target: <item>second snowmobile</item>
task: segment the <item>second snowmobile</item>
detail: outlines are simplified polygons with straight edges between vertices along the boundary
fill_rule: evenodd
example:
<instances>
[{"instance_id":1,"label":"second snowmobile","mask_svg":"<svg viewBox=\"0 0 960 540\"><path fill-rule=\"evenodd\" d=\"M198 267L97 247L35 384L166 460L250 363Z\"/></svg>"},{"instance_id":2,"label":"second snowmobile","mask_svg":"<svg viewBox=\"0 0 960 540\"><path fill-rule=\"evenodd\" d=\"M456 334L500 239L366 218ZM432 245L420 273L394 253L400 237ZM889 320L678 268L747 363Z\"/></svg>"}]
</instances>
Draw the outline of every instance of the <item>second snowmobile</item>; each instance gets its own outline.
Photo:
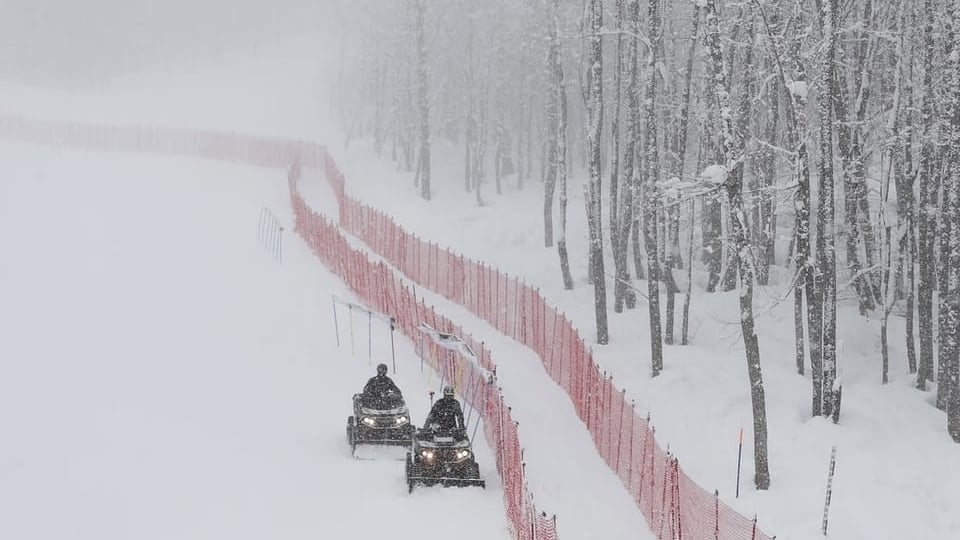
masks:
<instances>
[{"instance_id":1,"label":"second snowmobile","mask_svg":"<svg viewBox=\"0 0 960 540\"><path fill-rule=\"evenodd\" d=\"M456 487L474 486L485 487L485 481L481 478L478 464L475 460L471 443L464 428L441 429L435 424L423 429L417 429L413 437L413 443L406 460L406 478L408 485L408 492L412 492L416 484L432 486L437 484Z\"/></svg>"}]
</instances>

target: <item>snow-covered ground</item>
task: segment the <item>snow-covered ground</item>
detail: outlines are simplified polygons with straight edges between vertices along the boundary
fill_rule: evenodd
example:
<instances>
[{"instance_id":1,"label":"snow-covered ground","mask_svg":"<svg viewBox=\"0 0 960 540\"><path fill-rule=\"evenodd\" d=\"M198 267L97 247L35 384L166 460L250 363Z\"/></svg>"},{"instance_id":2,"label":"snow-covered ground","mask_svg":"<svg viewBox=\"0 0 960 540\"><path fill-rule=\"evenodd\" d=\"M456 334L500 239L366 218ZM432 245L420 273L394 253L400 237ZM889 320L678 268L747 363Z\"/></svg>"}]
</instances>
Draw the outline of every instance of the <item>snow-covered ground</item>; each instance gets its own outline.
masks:
<instances>
[{"instance_id":1,"label":"snow-covered ground","mask_svg":"<svg viewBox=\"0 0 960 540\"><path fill-rule=\"evenodd\" d=\"M665 347L665 370L657 379L650 378L649 331L646 304L641 300L636 310L610 315L610 345L593 347L595 359L637 403L640 410L649 410L661 444L668 445L688 474L707 490L719 489L722 498L747 516L757 514L763 530L780 538L820 538L831 447L837 445L837 461L829 519L832 538L943 538L960 534L960 454L945 431L945 415L931 406L933 394L914 391L903 348L904 318L890 317L891 383L880 385L879 321L860 318L852 304L839 308L838 343L843 385L843 412L840 426L810 416L811 382L795 372L792 293L781 286L758 288L755 305L767 404L772 485L766 494L752 488L753 455L751 403L740 331L738 293L702 294L707 277L696 271L690 326L691 345ZM453 149L436 151L432 202L423 201L410 176L385 159L377 159L370 141L359 141L346 148L330 145L347 178L347 193L394 216L399 224L423 239L484 262L540 287L547 299L567 314L588 340L595 336L593 289L587 282L587 245L582 178L574 178L570 185L569 230L582 232L568 238L575 290L563 291L556 249L543 247L542 187L534 180L518 192L514 178L506 180L504 196L496 196L492 182L483 187L484 207L476 205L476 195L463 192L461 154ZM744 428L744 457L739 499L735 499L738 430ZM682 295L678 295L676 335L680 332L679 317ZM636 285L645 295L646 285L637 281ZM614 272L608 257L607 273Z\"/></svg>"},{"instance_id":2,"label":"snow-covered ground","mask_svg":"<svg viewBox=\"0 0 960 540\"><path fill-rule=\"evenodd\" d=\"M287 195L282 173L185 159L110 155L2 144L0 150L0 240L4 253L0 270L0 475L0 538L19 539L422 538L422 525L474 539L508 538L500 485L490 451L482 442L475 446L487 488L406 490L402 448L370 453L374 460L353 460L345 438L346 416L351 413L351 397L374 371L367 354L366 325L355 325L356 348L336 346L330 295L351 298L343 283L329 275L295 236L285 237L285 262L279 266L256 241L260 205L270 206L289 226ZM428 383L435 391L438 379L420 371L412 343L397 339L397 380L418 423L428 411ZM389 331L373 328L374 363L389 356Z\"/></svg>"},{"instance_id":3,"label":"snow-covered ground","mask_svg":"<svg viewBox=\"0 0 960 540\"><path fill-rule=\"evenodd\" d=\"M364 361L349 363L330 344L329 291L346 294L303 253L297 264L295 249L281 272L254 249L253 235L234 238L243 227L253 230L259 203L287 210L283 184L272 173L184 160L151 160L152 167L131 166L142 157L83 156L95 170L67 166L42 175L64 152L6 145L0 203L4 247L2 316L12 338L2 340L2 424L25 434L1 450L1 480L0 527L24 527L56 510L92 520L91 510L100 510L97 533L119 523L114 507L139 508L128 524L176 525L169 504L179 504L198 526L226 526L217 533L321 532L360 513L350 493L378 497L394 484L372 471L369 482L385 482L381 488L348 493L325 491L326 472L368 471L381 465L393 475L393 464L350 461L343 453L342 424L349 398L322 392L322 384L356 387L369 370ZM844 385L842 425L809 418L810 383L794 372L791 302L784 290L760 289L756 302L770 429L772 487L766 494L753 491L749 396L734 293L693 297L690 347L666 347L663 376L650 380L645 307L611 318L611 345L594 348L596 358L652 417L660 442L669 445L691 477L749 516L757 512L762 529L782 539L819 538L831 445L838 445L838 458L830 516L830 537L848 539L955 538L960 528L960 454L945 433L943 414L930 407L930 395L913 391L902 351L902 319L891 320L891 384L881 387L877 321L862 321L851 308L840 309ZM435 144L434 202L420 201L408 175L374 156L368 142L355 140L346 149L326 96L334 65L322 53L329 44L297 41L200 72L160 72L129 77L97 92L68 93L0 84L1 110L48 118L127 123L161 123L310 138L326 143L346 174L349 193L393 215L411 231L537 284L588 337L593 336L592 291L586 284L585 235L570 236L576 290L563 292L554 249L542 248L541 191L534 181L499 198L487 184L482 209L463 190L458 151ZM533 362L488 336L524 437L541 418L523 399L558 391L541 385L547 377L524 371ZM544 510L557 512L562 534L566 496L530 466L531 487ZM503 521L499 498L455 504L473 517L483 503L491 508L471 525L499 519L489 537L502 533ZM584 231L580 182L571 182L570 231ZM733 500L738 432L743 426L746 436L740 500ZM234 476L223 455L242 451L234 463L259 463L261 475ZM140 206L91 196L111 181ZM256 504L277 478L281 503ZM149 414L170 414L152 431L136 420ZM263 469L264 455L282 458L281 475ZM141 308L137 293L168 309L163 314ZM116 224L153 216L144 227L130 232ZM80 512L62 486L86 496ZM425 513L413 499L397 516ZM182 184L196 173L217 185ZM471 319L449 307L449 315L466 327ZM89 472L111 468L110 485ZM138 385L111 384L125 371ZM249 399L266 382L272 382L261 401ZM157 245L130 245L134 233ZM88 437L73 450L62 438ZM173 221L172 237L153 219ZM186 490L176 473L198 481ZM97 286L124 293L100 297ZM156 467L128 456L153 456ZM129 529L147 536L160 526ZM573 441L582 427L567 423ZM533 443L529 461L542 463ZM407 505L392 493L381 500ZM183 410L157 410L168 401ZM168 489L139 489L165 481ZM219 421L239 409L243 418ZM63 222L54 210L74 212ZM203 279L213 281L210 290L196 286ZM32 533L29 538L70 536ZM329 369L349 370L334 378ZM186 346L176 334L193 337ZM102 424L78 424L92 417Z\"/></svg>"},{"instance_id":4,"label":"snow-covered ground","mask_svg":"<svg viewBox=\"0 0 960 540\"><path fill-rule=\"evenodd\" d=\"M534 352L510 339L462 307L418 286L416 294L464 329L488 348L497 367L498 382L514 419L519 423L520 441L524 451L526 479L539 510L557 514L557 534L562 538L642 539L654 537L631 497L618 478L601 459L586 428L579 420L572 404L562 389L552 381ZM306 175L299 185L308 205L335 219L338 211L333 191L319 170ZM381 260L357 239L349 237L356 248L366 249L373 260Z\"/></svg>"}]
</instances>

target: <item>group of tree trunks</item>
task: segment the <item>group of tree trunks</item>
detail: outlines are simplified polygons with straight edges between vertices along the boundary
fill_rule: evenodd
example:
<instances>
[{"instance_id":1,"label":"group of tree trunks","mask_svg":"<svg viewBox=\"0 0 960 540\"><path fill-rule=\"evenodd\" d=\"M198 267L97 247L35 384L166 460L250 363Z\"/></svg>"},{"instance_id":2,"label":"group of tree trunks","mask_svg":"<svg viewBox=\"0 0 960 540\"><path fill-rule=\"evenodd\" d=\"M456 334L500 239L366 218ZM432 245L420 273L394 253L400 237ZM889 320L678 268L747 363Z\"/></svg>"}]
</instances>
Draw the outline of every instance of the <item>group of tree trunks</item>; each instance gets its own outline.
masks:
<instances>
[{"instance_id":1,"label":"group of tree trunks","mask_svg":"<svg viewBox=\"0 0 960 540\"><path fill-rule=\"evenodd\" d=\"M863 315L879 314L881 350L880 383L888 383L891 369L888 322L894 312L905 319L903 371L915 374L918 390L936 381L936 405L947 412L949 434L960 443L960 29L960 10L953 0L747 0L633 0L533 1L407 0L381 3L382 11L405 25L375 24L365 36L359 92L343 91L345 101L355 100L348 131L354 137L370 130L378 153L389 143L398 166L411 171L424 199L431 199L431 135L464 148L464 189L475 192L478 205L492 159L498 196L523 188L537 169L543 189L544 246L556 246L564 289L575 285L567 244L568 176L583 170L587 232L586 272L594 290L597 344L609 342L606 282L612 278L614 313L633 308L641 297L648 305L651 375L663 371L663 344L687 344L695 264L703 272L705 293L739 290L739 312L753 406L757 488L767 489L770 479L766 455L766 412L754 307L754 286L791 287L794 304L796 369L812 382L811 414L840 419L842 381L838 375L837 308L848 302ZM684 293L681 321L676 321L676 294ZM604 257L612 257L613 273L608 275ZM583 99L567 100L577 86ZM604 172L610 180L604 205Z\"/></svg>"}]
</instances>

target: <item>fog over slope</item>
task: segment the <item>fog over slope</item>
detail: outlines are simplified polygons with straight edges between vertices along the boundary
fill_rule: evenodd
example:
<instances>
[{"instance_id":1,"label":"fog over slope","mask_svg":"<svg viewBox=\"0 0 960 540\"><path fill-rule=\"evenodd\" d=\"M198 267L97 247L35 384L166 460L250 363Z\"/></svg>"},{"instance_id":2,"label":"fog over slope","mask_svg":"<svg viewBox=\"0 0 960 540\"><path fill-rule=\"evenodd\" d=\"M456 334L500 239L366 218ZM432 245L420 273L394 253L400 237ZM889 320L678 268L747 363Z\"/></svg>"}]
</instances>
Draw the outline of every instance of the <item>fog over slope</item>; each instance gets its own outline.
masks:
<instances>
[{"instance_id":1,"label":"fog over slope","mask_svg":"<svg viewBox=\"0 0 960 540\"><path fill-rule=\"evenodd\" d=\"M333 22L344 3L338 0L3 0L0 4L0 82L25 83L50 87L96 87L116 77L139 71L173 67L188 68L216 63L228 55L240 54L295 36L326 34L342 26Z\"/></svg>"}]
</instances>

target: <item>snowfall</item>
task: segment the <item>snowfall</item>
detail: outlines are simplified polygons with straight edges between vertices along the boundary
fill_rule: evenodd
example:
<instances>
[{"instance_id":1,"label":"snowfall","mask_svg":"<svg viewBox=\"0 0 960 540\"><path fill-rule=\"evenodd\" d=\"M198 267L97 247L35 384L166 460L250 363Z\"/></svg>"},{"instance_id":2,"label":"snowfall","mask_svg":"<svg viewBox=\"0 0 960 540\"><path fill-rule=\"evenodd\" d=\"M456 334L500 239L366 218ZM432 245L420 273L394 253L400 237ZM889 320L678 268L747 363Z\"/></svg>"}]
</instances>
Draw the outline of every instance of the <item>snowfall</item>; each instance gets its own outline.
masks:
<instances>
[{"instance_id":1,"label":"snowfall","mask_svg":"<svg viewBox=\"0 0 960 540\"><path fill-rule=\"evenodd\" d=\"M0 538L14 540L389 538L510 539L492 449L478 436L475 450L487 488L423 488L407 494L402 448L352 454L344 433L352 396L391 353L390 330L340 313L335 325L333 299L357 301L294 233L284 170L155 155L113 154L0 140ZM663 375L651 379L646 305L610 317L610 345L592 347L597 361L651 418L658 437L693 479L781 540L821 539L831 450L837 448L827 537L839 539L943 539L960 537L960 450L945 433L945 416L931 405L934 393L914 390L902 347L903 317L891 318L891 383L880 385L879 321L861 318L851 304L841 306L838 349L842 360L843 412L839 425L810 415L810 382L794 366L792 300L782 275L755 298L769 423L771 489L753 489L752 414L735 292L693 296L689 346L666 346ZM347 177L347 193L393 216L403 228L536 285L588 338L594 335L592 289L587 282L581 174L570 180L569 242L576 288L563 291L555 248L543 248L541 185L507 177L502 197L484 185L484 207L463 190L458 150L435 141L434 201L421 200L411 178L363 137L345 143L343 115L331 99L343 42L319 31L227 48L214 58L158 65L68 90L46 84L0 79L0 114L95 123L180 126L268 136L298 137L325 143ZM488 346L497 362L499 381L520 429L529 487L539 508L555 515L562 540L654 538L630 496L601 459L566 394L546 374L538 357L465 310L420 288L425 300ZM397 338L395 375L418 424L440 379L422 367L416 343ZM258 241L258 217L267 207L284 226L282 263ZM337 208L325 179L316 171L302 181L310 205L335 219ZM744 430L742 474L737 491L738 432ZM706 280L695 273L695 291Z\"/></svg>"}]
</instances>

